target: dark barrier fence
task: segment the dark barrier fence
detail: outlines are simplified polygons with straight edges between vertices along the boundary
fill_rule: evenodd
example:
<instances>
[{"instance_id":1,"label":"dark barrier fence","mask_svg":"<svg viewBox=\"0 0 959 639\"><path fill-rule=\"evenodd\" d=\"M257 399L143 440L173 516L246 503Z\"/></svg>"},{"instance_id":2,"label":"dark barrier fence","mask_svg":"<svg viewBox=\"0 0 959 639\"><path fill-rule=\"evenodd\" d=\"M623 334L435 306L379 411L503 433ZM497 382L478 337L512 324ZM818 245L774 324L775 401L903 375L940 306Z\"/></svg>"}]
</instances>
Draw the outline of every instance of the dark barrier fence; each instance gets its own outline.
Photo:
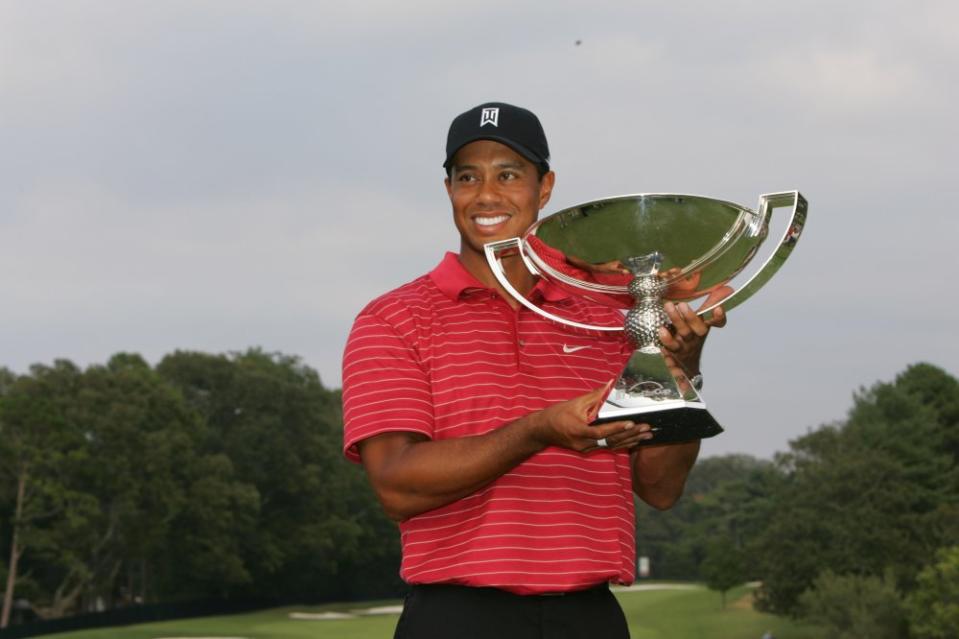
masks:
<instances>
[{"instance_id":1,"label":"dark barrier fence","mask_svg":"<svg viewBox=\"0 0 959 639\"><path fill-rule=\"evenodd\" d=\"M243 600L217 600L148 604L138 605L101 612L91 613L56 619L29 622L8 627L0 631L0 639L17 639L71 631L102 627L118 626L195 617L240 613L303 602L282 601L271 599L247 599Z\"/></svg>"}]
</instances>

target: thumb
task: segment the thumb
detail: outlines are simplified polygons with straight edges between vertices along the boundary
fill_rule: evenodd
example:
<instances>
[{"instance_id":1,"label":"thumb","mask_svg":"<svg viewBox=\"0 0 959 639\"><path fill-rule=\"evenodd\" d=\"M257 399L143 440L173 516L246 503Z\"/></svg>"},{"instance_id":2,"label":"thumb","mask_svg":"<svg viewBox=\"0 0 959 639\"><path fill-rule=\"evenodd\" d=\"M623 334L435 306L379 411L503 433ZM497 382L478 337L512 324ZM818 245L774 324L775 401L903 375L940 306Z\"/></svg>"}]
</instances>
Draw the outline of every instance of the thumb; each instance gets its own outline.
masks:
<instances>
[{"instance_id":1,"label":"thumb","mask_svg":"<svg viewBox=\"0 0 959 639\"><path fill-rule=\"evenodd\" d=\"M604 385L593 390L583 396L586 418L587 423L592 421L596 418L601 406L605 400L616 379L612 379Z\"/></svg>"}]
</instances>

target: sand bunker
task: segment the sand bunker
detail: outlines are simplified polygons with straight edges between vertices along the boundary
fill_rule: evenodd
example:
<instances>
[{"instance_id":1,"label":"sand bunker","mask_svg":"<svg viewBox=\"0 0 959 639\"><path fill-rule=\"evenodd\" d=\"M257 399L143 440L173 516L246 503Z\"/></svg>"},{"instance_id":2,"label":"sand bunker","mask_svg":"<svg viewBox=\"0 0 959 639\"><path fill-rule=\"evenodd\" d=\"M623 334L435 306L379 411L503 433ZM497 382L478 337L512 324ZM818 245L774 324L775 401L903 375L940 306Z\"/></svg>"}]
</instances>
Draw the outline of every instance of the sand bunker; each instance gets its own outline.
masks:
<instances>
[{"instance_id":1,"label":"sand bunker","mask_svg":"<svg viewBox=\"0 0 959 639\"><path fill-rule=\"evenodd\" d=\"M310 621L317 620L333 620L350 619L355 618L356 615L342 612L328 611L328 612L315 613L301 612L293 612L289 614L289 618L296 620L306 620Z\"/></svg>"},{"instance_id":2,"label":"sand bunker","mask_svg":"<svg viewBox=\"0 0 959 639\"><path fill-rule=\"evenodd\" d=\"M402 613L403 605L390 605L388 606L383 606L360 609L352 609L342 612L333 611L319 612L314 613L310 612L293 612L289 613L289 619L314 621L352 619L361 616L390 615L398 615Z\"/></svg>"}]
</instances>

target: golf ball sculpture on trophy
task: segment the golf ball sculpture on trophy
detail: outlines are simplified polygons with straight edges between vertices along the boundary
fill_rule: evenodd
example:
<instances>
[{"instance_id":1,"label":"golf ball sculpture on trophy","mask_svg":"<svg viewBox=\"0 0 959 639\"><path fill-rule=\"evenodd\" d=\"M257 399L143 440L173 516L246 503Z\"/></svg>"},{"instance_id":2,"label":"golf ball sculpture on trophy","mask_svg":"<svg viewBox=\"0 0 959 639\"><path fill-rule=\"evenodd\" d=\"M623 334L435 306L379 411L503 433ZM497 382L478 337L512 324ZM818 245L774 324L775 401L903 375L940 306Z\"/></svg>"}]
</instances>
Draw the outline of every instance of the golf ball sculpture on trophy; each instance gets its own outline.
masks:
<instances>
[{"instance_id":1,"label":"golf ball sculpture on trophy","mask_svg":"<svg viewBox=\"0 0 959 639\"><path fill-rule=\"evenodd\" d=\"M645 445L681 442L714 436L724 430L707 410L699 391L701 378L689 377L663 349L657 332L670 321L663 307L664 301L689 302L704 299L697 313L707 319L718 305L729 311L750 297L774 275L793 250L805 224L807 202L797 190L761 195L756 211L734 203L701 196L666 194L639 194L603 199L562 210L534 223L523 237L493 242L484 246L487 258L500 284L522 304L549 319L582 329L598 331L625 331L635 350L600 409L594 424L624 419L651 424L654 435ZM567 292L605 306L627 310L622 326L598 326L572 321L541 308L515 290L505 275L503 259L521 259L529 271ZM773 213L785 211L786 218L775 218L784 231L773 246L768 243ZM745 272L749 263L754 263L753 272Z\"/></svg>"}]
</instances>

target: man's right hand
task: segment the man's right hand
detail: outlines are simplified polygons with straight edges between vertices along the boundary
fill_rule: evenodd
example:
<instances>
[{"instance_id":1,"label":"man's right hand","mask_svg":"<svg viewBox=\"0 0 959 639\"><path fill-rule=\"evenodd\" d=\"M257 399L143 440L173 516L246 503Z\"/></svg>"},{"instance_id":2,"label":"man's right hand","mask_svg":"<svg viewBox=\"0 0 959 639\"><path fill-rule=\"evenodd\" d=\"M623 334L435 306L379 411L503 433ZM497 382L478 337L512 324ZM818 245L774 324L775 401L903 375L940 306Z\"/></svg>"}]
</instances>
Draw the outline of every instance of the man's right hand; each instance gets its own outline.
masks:
<instances>
[{"instance_id":1,"label":"man's right hand","mask_svg":"<svg viewBox=\"0 0 959 639\"><path fill-rule=\"evenodd\" d=\"M590 422L594 419L609 389L610 383L578 397L555 404L529 416L532 426L532 436L545 446L557 446L581 452L588 452L601 447L596 444L598 440L605 439L608 449L627 449L653 437L648 424L637 424L627 420L613 422L591 427Z\"/></svg>"}]
</instances>

